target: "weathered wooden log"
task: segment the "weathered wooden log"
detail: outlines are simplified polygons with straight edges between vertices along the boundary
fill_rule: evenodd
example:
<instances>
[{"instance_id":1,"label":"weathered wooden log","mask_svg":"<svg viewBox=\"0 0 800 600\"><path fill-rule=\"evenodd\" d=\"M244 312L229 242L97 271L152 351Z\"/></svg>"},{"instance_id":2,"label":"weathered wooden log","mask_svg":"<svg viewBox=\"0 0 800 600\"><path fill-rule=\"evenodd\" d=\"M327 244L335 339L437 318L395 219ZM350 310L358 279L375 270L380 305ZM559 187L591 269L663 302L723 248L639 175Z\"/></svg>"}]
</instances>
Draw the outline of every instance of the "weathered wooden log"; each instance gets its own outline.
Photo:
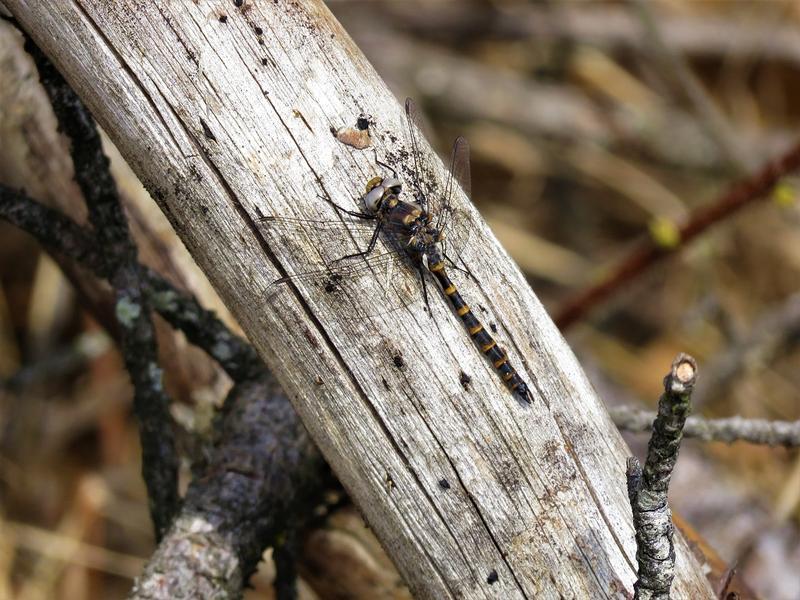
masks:
<instances>
[{"instance_id":1,"label":"weathered wooden log","mask_svg":"<svg viewBox=\"0 0 800 600\"><path fill-rule=\"evenodd\" d=\"M361 151L339 141L330 131L369 120L372 146L403 173L410 166L399 159L409 146L401 107L322 3L314 0L157 2L153 0L34 2L2 0L80 93L166 214L181 238L291 397L305 425L397 565L415 595L424 598L627 597L635 579L635 547L624 477L627 450L573 355L516 267L463 196L460 201L475 228L463 259L476 278L458 277L458 285L534 390L531 406L513 399L472 343L436 289L430 285L432 317L422 310L422 301L406 309L386 310L399 293L405 298L421 297L415 273L398 265L390 276L363 277L361 294L347 296L326 292L307 282L275 287L270 282L318 260L352 252L352 243L334 247L310 236L272 237L258 224L259 214L329 220L342 219L318 194L355 209L367 179L383 172L371 148ZM700 567L678 537L676 598L713 597ZM439 162L434 176L442 187L446 171Z\"/></svg>"}]
</instances>

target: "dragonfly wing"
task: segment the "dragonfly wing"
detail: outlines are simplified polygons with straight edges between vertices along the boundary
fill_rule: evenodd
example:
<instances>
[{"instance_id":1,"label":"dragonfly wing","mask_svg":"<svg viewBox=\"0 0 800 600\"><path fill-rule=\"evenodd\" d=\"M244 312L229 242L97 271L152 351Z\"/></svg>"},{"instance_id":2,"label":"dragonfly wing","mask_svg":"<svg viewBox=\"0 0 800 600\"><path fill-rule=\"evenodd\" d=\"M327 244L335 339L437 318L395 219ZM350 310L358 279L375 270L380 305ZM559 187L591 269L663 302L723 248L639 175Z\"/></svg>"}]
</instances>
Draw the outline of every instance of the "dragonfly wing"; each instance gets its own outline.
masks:
<instances>
[{"instance_id":1,"label":"dragonfly wing","mask_svg":"<svg viewBox=\"0 0 800 600\"><path fill-rule=\"evenodd\" d=\"M472 217L462 204L456 200L458 186L470 199L471 189L470 156L469 144L466 139L459 136L454 142L451 157L450 168L444 193L435 197L431 204L431 211L434 217L436 226L444 236L444 250L452 260L457 260L468 245L474 229Z\"/></svg>"},{"instance_id":2,"label":"dragonfly wing","mask_svg":"<svg viewBox=\"0 0 800 600\"><path fill-rule=\"evenodd\" d=\"M471 196L471 180L470 157L470 149L468 141L463 137L459 135L454 142L452 151L450 169L451 180L458 184L469 199ZM447 193L452 194L454 190L450 188Z\"/></svg>"},{"instance_id":3,"label":"dragonfly wing","mask_svg":"<svg viewBox=\"0 0 800 600\"><path fill-rule=\"evenodd\" d=\"M291 264L302 264L306 262L326 265L343 256L360 252L367 248L377 224L373 221L343 221L339 219L321 220L269 216L259 219L266 238L271 242L275 252L280 256L285 254L286 261Z\"/></svg>"},{"instance_id":4,"label":"dragonfly wing","mask_svg":"<svg viewBox=\"0 0 800 600\"><path fill-rule=\"evenodd\" d=\"M452 260L457 260L468 245L474 229L472 217L468 210L461 208L462 204L456 201L457 189L459 185L469 199L471 192L470 154L469 144L465 138L459 136L454 142L448 174L444 189L435 184L434 175L437 171L431 161L435 156L432 152L424 153L419 138L424 129L418 108L412 99L408 98L405 104L405 109L411 145L412 167L412 182L416 189L417 199L423 209L430 213L436 228L444 234L443 249Z\"/></svg>"},{"instance_id":5,"label":"dragonfly wing","mask_svg":"<svg viewBox=\"0 0 800 600\"><path fill-rule=\"evenodd\" d=\"M340 305L344 300L352 305L353 320L377 315L409 306L417 300L409 283L413 276L412 270L401 244L390 235L380 236L378 245L368 255L343 258L366 250L376 226L374 222L345 223L340 221L319 221L278 217L262 218L265 234L275 252L288 267L286 275L274 281L266 290L266 297L270 300L280 293L296 288L305 295Z\"/></svg>"},{"instance_id":6,"label":"dragonfly wing","mask_svg":"<svg viewBox=\"0 0 800 600\"><path fill-rule=\"evenodd\" d=\"M425 174L429 172L427 167L426 160L422 152L419 136L423 134L424 129L418 108L415 102L410 98L406 98L405 105L406 118L409 138L411 143L412 171L411 175L413 184L416 191L417 201L424 210L428 210L431 197L433 191Z\"/></svg>"}]
</instances>

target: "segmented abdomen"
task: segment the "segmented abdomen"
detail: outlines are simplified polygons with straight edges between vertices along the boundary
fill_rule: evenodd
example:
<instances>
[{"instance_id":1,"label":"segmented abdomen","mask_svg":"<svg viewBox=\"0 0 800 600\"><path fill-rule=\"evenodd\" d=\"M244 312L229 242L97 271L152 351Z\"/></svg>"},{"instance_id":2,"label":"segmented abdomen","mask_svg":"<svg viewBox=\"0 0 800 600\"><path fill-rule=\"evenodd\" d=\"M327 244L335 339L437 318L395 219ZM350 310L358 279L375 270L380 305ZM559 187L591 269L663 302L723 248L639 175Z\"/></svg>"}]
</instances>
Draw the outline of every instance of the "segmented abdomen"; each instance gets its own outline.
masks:
<instances>
[{"instance_id":1,"label":"segmented abdomen","mask_svg":"<svg viewBox=\"0 0 800 600\"><path fill-rule=\"evenodd\" d=\"M443 262L437 262L429 267L455 311L463 322L466 329L480 350L491 362L503 381L513 393L526 401L530 403L530 392L527 385L509 362L507 354L496 342L489 332L485 330L481 323L461 296L456 287L447 274Z\"/></svg>"}]
</instances>

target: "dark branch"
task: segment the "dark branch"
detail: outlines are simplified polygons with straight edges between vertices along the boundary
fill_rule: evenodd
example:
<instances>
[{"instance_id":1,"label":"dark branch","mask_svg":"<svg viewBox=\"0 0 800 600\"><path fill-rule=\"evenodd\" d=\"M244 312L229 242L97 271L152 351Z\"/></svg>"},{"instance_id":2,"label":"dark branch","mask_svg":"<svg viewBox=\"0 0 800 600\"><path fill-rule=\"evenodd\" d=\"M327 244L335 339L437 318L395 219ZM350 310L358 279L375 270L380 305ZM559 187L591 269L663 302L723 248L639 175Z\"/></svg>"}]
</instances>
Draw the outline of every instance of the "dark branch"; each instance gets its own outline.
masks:
<instances>
[{"instance_id":1,"label":"dark branch","mask_svg":"<svg viewBox=\"0 0 800 600\"><path fill-rule=\"evenodd\" d=\"M141 289L136 247L129 233L126 219L109 166L109 161L103 151L99 132L89 111L42 51L26 36L25 47L36 64L42 84L50 100L61 130L70 140L70 152L74 167L75 177L86 201L96 243L102 249L99 261L115 292L115 315L121 327L121 351L134 388L134 409L139 422L142 451L142 468L157 539L163 535L177 511L180 503L177 484L178 461L169 409L170 400L163 387L162 372L158 364L155 331L150 317L147 299Z\"/></svg>"},{"instance_id":2,"label":"dark branch","mask_svg":"<svg viewBox=\"0 0 800 600\"><path fill-rule=\"evenodd\" d=\"M152 307L175 328L181 330L191 343L201 348L219 363L229 376L235 381L239 382L263 376L267 370L254 348L234 333L211 311L204 309L193 296L181 292L160 275L146 267L140 266L141 275Z\"/></svg>"},{"instance_id":3,"label":"dark branch","mask_svg":"<svg viewBox=\"0 0 800 600\"><path fill-rule=\"evenodd\" d=\"M119 197L116 185L109 168L110 162L103 150L101 138L93 118L80 99L46 56L25 34L25 49L35 62L41 82L51 102L60 130L70 141L70 153L74 168L74 177L86 201L91 223L95 229L98 242L103 249L103 255L112 273L136 260L136 248L129 234L127 222Z\"/></svg>"},{"instance_id":4,"label":"dark branch","mask_svg":"<svg viewBox=\"0 0 800 600\"><path fill-rule=\"evenodd\" d=\"M103 278L107 278L108 274L100 250L96 245L93 234L70 219L63 214L32 199L23 192L0 184L0 217L33 236L46 248L56 253L68 257Z\"/></svg>"}]
</instances>

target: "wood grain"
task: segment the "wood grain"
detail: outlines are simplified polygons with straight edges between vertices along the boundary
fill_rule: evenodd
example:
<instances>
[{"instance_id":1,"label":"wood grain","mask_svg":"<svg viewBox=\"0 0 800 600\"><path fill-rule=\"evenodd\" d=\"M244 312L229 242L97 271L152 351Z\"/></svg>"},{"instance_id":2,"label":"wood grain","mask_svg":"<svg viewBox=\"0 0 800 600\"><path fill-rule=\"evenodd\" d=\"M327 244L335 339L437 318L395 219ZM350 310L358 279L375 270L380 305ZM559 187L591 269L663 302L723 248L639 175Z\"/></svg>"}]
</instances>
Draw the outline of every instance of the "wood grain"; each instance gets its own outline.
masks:
<instances>
[{"instance_id":1,"label":"wood grain","mask_svg":"<svg viewBox=\"0 0 800 600\"><path fill-rule=\"evenodd\" d=\"M457 282L483 322L496 324L498 340L534 391L533 405L522 405L510 396L434 289L432 318L420 310L381 311L386 285L418 291L415 278L399 268L391 278L366 278L363 293L348 297L326 294L306 283L274 293L270 282L319 258L342 252L307 237L284 243L264 234L256 217L273 214L312 219L340 218L316 196L321 193L353 208L368 179L380 172L371 149L359 150L338 141L330 130L353 125L362 113L371 116L373 141L379 157L398 156L408 145L401 107L322 3L315 1L184 2L143 0L38 2L2 0L63 71L153 195L202 269L288 392L300 416L418 598L625 598L635 579L635 548L624 478L626 448L567 345L518 270L473 209L465 204L476 227L465 261L480 283L458 276ZM713 597L699 566L678 538L678 575L673 589L677 599ZM460 383L461 371L472 377L467 390ZM436 175L441 183L445 171L440 163Z\"/></svg>"}]
</instances>

